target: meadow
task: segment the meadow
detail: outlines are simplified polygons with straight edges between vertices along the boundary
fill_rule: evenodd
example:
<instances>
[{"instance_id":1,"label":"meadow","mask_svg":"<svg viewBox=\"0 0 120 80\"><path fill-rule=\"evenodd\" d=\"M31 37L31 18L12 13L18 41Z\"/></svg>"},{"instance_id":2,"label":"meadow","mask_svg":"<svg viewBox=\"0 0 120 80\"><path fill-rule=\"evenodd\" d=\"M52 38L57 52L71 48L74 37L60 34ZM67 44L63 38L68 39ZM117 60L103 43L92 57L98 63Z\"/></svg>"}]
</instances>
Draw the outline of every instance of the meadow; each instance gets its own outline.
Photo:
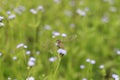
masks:
<instances>
[{"instance_id":1,"label":"meadow","mask_svg":"<svg viewBox=\"0 0 120 80\"><path fill-rule=\"evenodd\" d=\"M120 0L0 0L0 80L120 80L120 34L119 36L120 30Z\"/></svg>"}]
</instances>

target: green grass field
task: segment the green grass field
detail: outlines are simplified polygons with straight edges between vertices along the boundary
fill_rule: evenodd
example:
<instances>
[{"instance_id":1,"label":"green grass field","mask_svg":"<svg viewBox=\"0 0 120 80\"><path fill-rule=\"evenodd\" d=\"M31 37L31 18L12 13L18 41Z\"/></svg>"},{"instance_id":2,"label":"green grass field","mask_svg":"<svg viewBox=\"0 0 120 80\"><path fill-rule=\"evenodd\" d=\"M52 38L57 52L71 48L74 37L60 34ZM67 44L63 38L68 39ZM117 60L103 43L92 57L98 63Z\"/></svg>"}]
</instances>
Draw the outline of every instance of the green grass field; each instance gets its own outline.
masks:
<instances>
[{"instance_id":1,"label":"green grass field","mask_svg":"<svg viewBox=\"0 0 120 80\"><path fill-rule=\"evenodd\" d=\"M120 80L120 34L120 0L0 0L0 80ZM59 45L56 41L58 40L62 41ZM62 56L61 54L67 54Z\"/></svg>"}]
</instances>

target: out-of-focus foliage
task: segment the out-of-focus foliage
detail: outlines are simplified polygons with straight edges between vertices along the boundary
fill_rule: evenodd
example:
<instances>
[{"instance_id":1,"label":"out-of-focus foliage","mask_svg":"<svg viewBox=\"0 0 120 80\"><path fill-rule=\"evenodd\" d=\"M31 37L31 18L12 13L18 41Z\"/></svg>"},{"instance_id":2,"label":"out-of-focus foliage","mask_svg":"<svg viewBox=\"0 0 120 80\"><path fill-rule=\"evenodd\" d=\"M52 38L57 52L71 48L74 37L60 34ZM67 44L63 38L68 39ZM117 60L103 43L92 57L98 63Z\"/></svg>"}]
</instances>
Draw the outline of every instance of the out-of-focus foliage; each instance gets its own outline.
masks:
<instances>
[{"instance_id":1,"label":"out-of-focus foliage","mask_svg":"<svg viewBox=\"0 0 120 80\"><path fill-rule=\"evenodd\" d=\"M119 80L120 72L120 63L119 65L120 59L120 34L119 36L120 31L119 26L120 28L120 0L28 0L1 0L0 3L0 80L115 80ZM61 40L64 47L62 51L66 54L61 58L61 62L59 62L59 57L60 57L58 53L61 49L59 51L56 45L56 40Z\"/></svg>"}]
</instances>

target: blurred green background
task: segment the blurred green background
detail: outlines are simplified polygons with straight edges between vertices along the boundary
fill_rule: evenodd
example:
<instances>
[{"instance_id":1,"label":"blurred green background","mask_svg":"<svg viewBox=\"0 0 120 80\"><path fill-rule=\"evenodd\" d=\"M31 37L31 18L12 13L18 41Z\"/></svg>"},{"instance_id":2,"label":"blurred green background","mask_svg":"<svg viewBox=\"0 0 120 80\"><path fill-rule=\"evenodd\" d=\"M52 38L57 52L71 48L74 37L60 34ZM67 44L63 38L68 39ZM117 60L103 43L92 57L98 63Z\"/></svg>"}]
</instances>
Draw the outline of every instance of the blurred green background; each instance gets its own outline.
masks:
<instances>
[{"instance_id":1,"label":"blurred green background","mask_svg":"<svg viewBox=\"0 0 120 80\"><path fill-rule=\"evenodd\" d=\"M0 0L0 16L4 18L0 23L5 25L0 25L0 80L119 80L120 72L120 35L119 37L120 29L120 0L28 0ZM58 55L57 51L58 49L55 45L57 39L62 41L67 52L66 56L63 56L61 60L60 65L57 71L56 78L52 77L56 68L58 62ZM34 59L32 62L34 66L29 66L30 57ZM53 59L53 61L50 60Z\"/></svg>"}]
</instances>

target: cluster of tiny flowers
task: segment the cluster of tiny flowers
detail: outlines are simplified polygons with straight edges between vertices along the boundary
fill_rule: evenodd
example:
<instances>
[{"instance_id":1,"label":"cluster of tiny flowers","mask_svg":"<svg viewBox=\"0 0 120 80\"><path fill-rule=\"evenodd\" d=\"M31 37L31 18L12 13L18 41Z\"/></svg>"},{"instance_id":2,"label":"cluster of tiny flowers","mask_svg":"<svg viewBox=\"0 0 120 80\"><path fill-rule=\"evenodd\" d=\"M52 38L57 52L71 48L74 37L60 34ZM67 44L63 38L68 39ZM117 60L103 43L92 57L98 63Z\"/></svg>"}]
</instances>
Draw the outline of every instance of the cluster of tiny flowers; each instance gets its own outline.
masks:
<instances>
[{"instance_id":1,"label":"cluster of tiny flowers","mask_svg":"<svg viewBox=\"0 0 120 80\"><path fill-rule=\"evenodd\" d=\"M53 38L57 36L60 36L60 33L56 31L54 31L53 33L52 31L53 37Z\"/></svg>"},{"instance_id":2,"label":"cluster of tiny flowers","mask_svg":"<svg viewBox=\"0 0 120 80\"><path fill-rule=\"evenodd\" d=\"M120 50L118 48L114 48L114 50L115 54L120 55Z\"/></svg>"},{"instance_id":3,"label":"cluster of tiny flowers","mask_svg":"<svg viewBox=\"0 0 120 80\"><path fill-rule=\"evenodd\" d=\"M0 51L0 56L2 56L2 53Z\"/></svg>"},{"instance_id":4,"label":"cluster of tiny flowers","mask_svg":"<svg viewBox=\"0 0 120 80\"><path fill-rule=\"evenodd\" d=\"M88 58L87 57L86 62L94 65L95 63L96 65L96 61L92 59ZM84 69L85 67L84 63L83 65L82 63L79 67L80 69ZM100 65L99 68L102 69L104 68L104 65Z\"/></svg>"},{"instance_id":5,"label":"cluster of tiny flowers","mask_svg":"<svg viewBox=\"0 0 120 80\"><path fill-rule=\"evenodd\" d=\"M88 59L87 57L86 62L92 64L96 64L96 61L92 59L92 61L89 57ZM105 66L102 64L98 67L101 69L104 69ZM84 64L80 65L80 69L84 69L86 67L83 65Z\"/></svg>"},{"instance_id":6,"label":"cluster of tiny flowers","mask_svg":"<svg viewBox=\"0 0 120 80\"><path fill-rule=\"evenodd\" d=\"M80 68L83 69L86 67L84 65L80 65Z\"/></svg>"},{"instance_id":7,"label":"cluster of tiny flowers","mask_svg":"<svg viewBox=\"0 0 120 80\"><path fill-rule=\"evenodd\" d=\"M39 55L40 53L40 51L36 51L36 54Z\"/></svg>"},{"instance_id":8,"label":"cluster of tiny flowers","mask_svg":"<svg viewBox=\"0 0 120 80\"><path fill-rule=\"evenodd\" d=\"M6 14L9 15L11 14L11 11L7 11Z\"/></svg>"},{"instance_id":9,"label":"cluster of tiny flowers","mask_svg":"<svg viewBox=\"0 0 120 80\"><path fill-rule=\"evenodd\" d=\"M64 55L66 55L67 51L65 49L61 49L61 48L57 50L58 53Z\"/></svg>"},{"instance_id":10,"label":"cluster of tiny flowers","mask_svg":"<svg viewBox=\"0 0 120 80\"><path fill-rule=\"evenodd\" d=\"M80 9L78 9L76 10L77 14L78 14L82 16L86 16L86 12Z\"/></svg>"},{"instance_id":11,"label":"cluster of tiny flowers","mask_svg":"<svg viewBox=\"0 0 120 80\"><path fill-rule=\"evenodd\" d=\"M0 22L0 27L3 27L4 25L4 23Z\"/></svg>"},{"instance_id":12,"label":"cluster of tiny flowers","mask_svg":"<svg viewBox=\"0 0 120 80\"><path fill-rule=\"evenodd\" d=\"M35 80L35 78L31 76L26 79L27 80Z\"/></svg>"},{"instance_id":13,"label":"cluster of tiny flowers","mask_svg":"<svg viewBox=\"0 0 120 80\"><path fill-rule=\"evenodd\" d=\"M9 78L8 76L8 80L11 80L10 76Z\"/></svg>"},{"instance_id":14,"label":"cluster of tiny flowers","mask_svg":"<svg viewBox=\"0 0 120 80\"><path fill-rule=\"evenodd\" d=\"M17 60L17 57L15 56L13 56L13 60Z\"/></svg>"},{"instance_id":15,"label":"cluster of tiny flowers","mask_svg":"<svg viewBox=\"0 0 120 80\"><path fill-rule=\"evenodd\" d=\"M0 27L3 27L4 25L5 24L1 21L5 18L2 16L0 16Z\"/></svg>"},{"instance_id":16,"label":"cluster of tiny flowers","mask_svg":"<svg viewBox=\"0 0 120 80\"><path fill-rule=\"evenodd\" d=\"M92 60L88 58L87 57L86 62L92 63L90 64L95 64L97 62L94 60Z\"/></svg>"},{"instance_id":17,"label":"cluster of tiny flowers","mask_svg":"<svg viewBox=\"0 0 120 80\"><path fill-rule=\"evenodd\" d=\"M57 36L67 37L67 34L63 33L60 33L56 31L52 32L52 37L55 38Z\"/></svg>"},{"instance_id":18,"label":"cluster of tiny flowers","mask_svg":"<svg viewBox=\"0 0 120 80\"><path fill-rule=\"evenodd\" d=\"M60 35L63 37L67 37L67 34L63 33Z\"/></svg>"},{"instance_id":19,"label":"cluster of tiny flowers","mask_svg":"<svg viewBox=\"0 0 120 80\"><path fill-rule=\"evenodd\" d=\"M83 78L82 80L87 80L87 78Z\"/></svg>"},{"instance_id":20,"label":"cluster of tiny flowers","mask_svg":"<svg viewBox=\"0 0 120 80\"><path fill-rule=\"evenodd\" d=\"M44 11L44 7L41 5L40 4L37 8L38 11L42 11L43 12Z\"/></svg>"},{"instance_id":21,"label":"cluster of tiny flowers","mask_svg":"<svg viewBox=\"0 0 120 80\"><path fill-rule=\"evenodd\" d=\"M41 5L36 8L38 9L31 8L30 11L32 14L37 14L39 12L37 11L42 11L43 13L44 10L43 5L42 7Z\"/></svg>"},{"instance_id":22,"label":"cluster of tiny flowers","mask_svg":"<svg viewBox=\"0 0 120 80\"><path fill-rule=\"evenodd\" d=\"M50 25L46 25L43 27L47 30L51 30L51 26Z\"/></svg>"},{"instance_id":23,"label":"cluster of tiny flowers","mask_svg":"<svg viewBox=\"0 0 120 80\"><path fill-rule=\"evenodd\" d=\"M119 75L115 74L112 74L112 78L114 78L114 80L119 80Z\"/></svg>"},{"instance_id":24,"label":"cluster of tiny flowers","mask_svg":"<svg viewBox=\"0 0 120 80\"><path fill-rule=\"evenodd\" d=\"M37 10L32 8L31 10L30 8L30 12L33 14L37 14Z\"/></svg>"},{"instance_id":25,"label":"cluster of tiny flowers","mask_svg":"<svg viewBox=\"0 0 120 80\"><path fill-rule=\"evenodd\" d=\"M99 68L102 69L104 68L104 65L100 65Z\"/></svg>"},{"instance_id":26,"label":"cluster of tiny flowers","mask_svg":"<svg viewBox=\"0 0 120 80\"><path fill-rule=\"evenodd\" d=\"M11 77L8 77L7 80L18 80L16 78L12 79Z\"/></svg>"},{"instance_id":27,"label":"cluster of tiny flowers","mask_svg":"<svg viewBox=\"0 0 120 80\"><path fill-rule=\"evenodd\" d=\"M16 48L22 48L20 47L27 48L27 45L23 44L25 43L22 43L18 44Z\"/></svg>"},{"instance_id":28,"label":"cluster of tiny flowers","mask_svg":"<svg viewBox=\"0 0 120 80\"><path fill-rule=\"evenodd\" d=\"M30 55L31 53L32 52L28 50L27 52L26 50L26 55Z\"/></svg>"},{"instance_id":29,"label":"cluster of tiny flowers","mask_svg":"<svg viewBox=\"0 0 120 80\"><path fill-rule=\"evenodd\" d=\"M105 23L107 23L109 20L107 16L105 14L102 18L102 22Z\"/></svg>"},{"instance_id":30,"label":"cluster of tiny flowers","mask_svg":"<svg viewBox=\"0 0 120 80\"><path fill-rule=\"evenodd\" d=\"M20 14L24 13L22 12L25 11L25 7L23 6L19 6L16 8L14 8L14 11L19 14Z\"/></svg>"},{"instance_id":31,"label":"cluster of tiny flowers","mask_svg":"<svg viewBox=\"0 0 120 80\"><path fill-rule=\"evenodd\" d=\"M3 16L0 16L0 21L1 21L5 18Z\"/></svg>"},{"instance_id":32,"label":"cluster of tiny flowers","mask_svg":"<svg viewBox=\"0 0 120 80\"><path fill-rule=\"evenodd\" d=\"M57 58L58 57L50 57L49 60L50 62L54 62Z\"/></svg>"},{"instance_id":33,"label":"cluster of tiny flowers","mask_svg":"<svg viewBox=\"0 0 120 80\"><path fill-rule=\"evenodd\" d=\"M120 55L120 50L116 50L116 54L119 55Z\"/></svg>"},{"instance_id":34,"label":"cluster of tiny flowers","mask_svg":"<svg viewBox=\"0 0 120 80\"><path fill-rule=\"evenodd\" d=\"M8 19L10 19L11 20L16 18L16 15L14 14L9 14Z\"/></svg>"},{"instance_id":35,"label":"cluster of tiny flowers","mask_svg":"<svg viewBox=\"0 0 120 80\"><path fill-rule=\"evenodd\" d=\"M35 65L36 58L32 57L30 57L28 62L28 66L32 67L33 66Z\"/></svg>"}]
</instances>

